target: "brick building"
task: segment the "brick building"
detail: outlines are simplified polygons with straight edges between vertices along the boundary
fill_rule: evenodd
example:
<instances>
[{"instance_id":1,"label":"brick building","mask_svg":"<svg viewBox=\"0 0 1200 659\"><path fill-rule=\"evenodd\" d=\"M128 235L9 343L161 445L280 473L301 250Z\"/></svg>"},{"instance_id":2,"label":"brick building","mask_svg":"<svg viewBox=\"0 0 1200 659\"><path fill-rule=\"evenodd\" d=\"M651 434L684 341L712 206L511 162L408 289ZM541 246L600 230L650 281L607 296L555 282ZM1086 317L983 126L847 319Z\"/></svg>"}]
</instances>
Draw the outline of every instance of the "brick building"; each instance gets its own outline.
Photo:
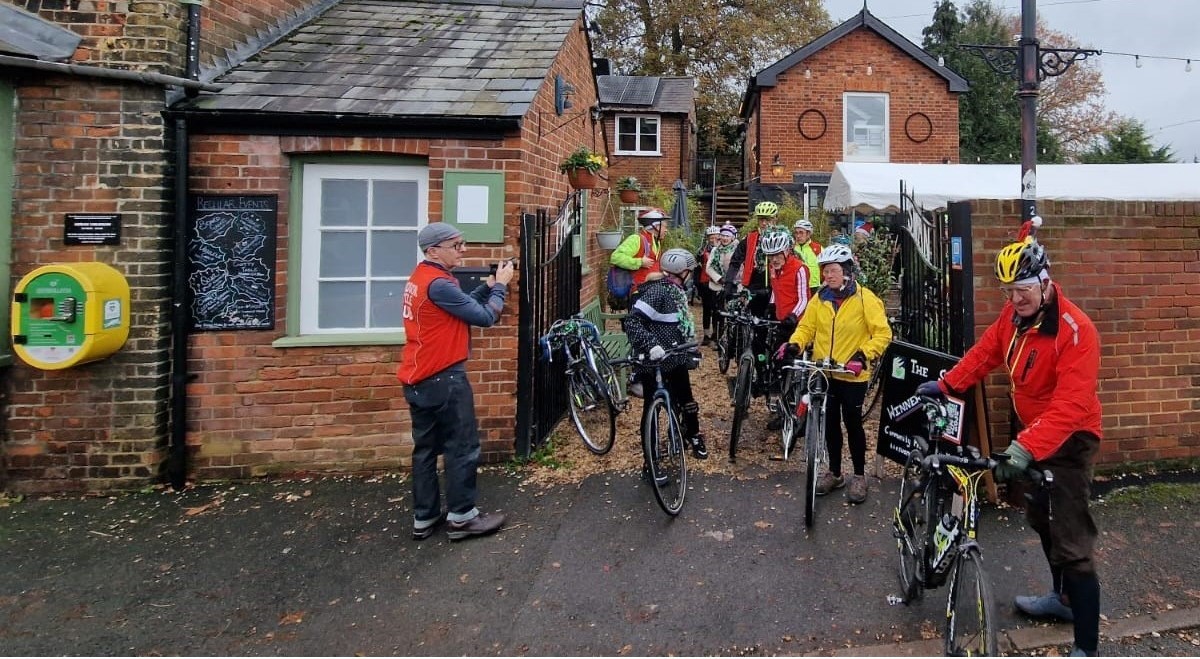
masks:
<instances>
[{"instance_id":1,"label":"brick building","mask_svg":"<svg viewBox=\"0 0 1200 659\"><path fill-rule=\"evenodd\" d=\"M687 188L692 185L696 152L695 79L688 76L632 76L602 75L597 77L602 128L611 157L609 164L610 183L624 176L635 176L644 187L660 187L669 191L676 180L681 180Z\"/></svg>"},{"instance_id":2,"label":"brick building","mask_svg":"<svg viewBox=\"0 0 1200 659\"><path fill-rule=\"evenodd\" d=\"M808 188L810 207L819 207L836 161L957 163L959 145L958 94L968 90L968 82L863 8L858 14L756 74L749 83L741 108L745 127L743 179L750 181L750 204L764 198L776 199L784 190L798 197Z\"/></svg>"},{"instance_id":3,"label":"brick building","mask_svg":"<svg viewBox=\"0 0 1200 659\"><path fill-rule=\"evenodd\" d=\"M98 261L117 267L132 285L132 330L128 344L108 359L61 371L41 371L4 355L4 487L21 491L77 491L141 486L183 466L189 478L231 478L294 471L361 471L404 467L411 449L407 412L395 374L403 339L397 294L418 257L415 232L428 221L456 221L471 243L465 262L476 267L517 254L520 212L561 206L571 193L556 164L579 145L605 150L590 110L598 99L580 1L548 0L380 3L349 0L177 3L68 3L31 0L3 8L34 22L44 47L4 53L0 63L0 100L15 99L0 107L0 128L12 127L13 145L0 141L0 172L13 171L0 219L0 240L11 240L12 268L2 280L7 298L13 282L37 266L55 262ZM516 286L499 326L474 334L471 367L487 459L511 455L515 412ZM62 244L63 213L120 213L121 237L116 245L73 247ZM605 256L584 239L579 258L594 266ZM197 58L188 58L189 23L193 24ZM594 281L585 281L582 298L595 297ZM54 38L76 39L51 54ZM332 212L355 220L332 224ZM563 109L567 88L575 109Z\"/></svg>"}]
</instances>

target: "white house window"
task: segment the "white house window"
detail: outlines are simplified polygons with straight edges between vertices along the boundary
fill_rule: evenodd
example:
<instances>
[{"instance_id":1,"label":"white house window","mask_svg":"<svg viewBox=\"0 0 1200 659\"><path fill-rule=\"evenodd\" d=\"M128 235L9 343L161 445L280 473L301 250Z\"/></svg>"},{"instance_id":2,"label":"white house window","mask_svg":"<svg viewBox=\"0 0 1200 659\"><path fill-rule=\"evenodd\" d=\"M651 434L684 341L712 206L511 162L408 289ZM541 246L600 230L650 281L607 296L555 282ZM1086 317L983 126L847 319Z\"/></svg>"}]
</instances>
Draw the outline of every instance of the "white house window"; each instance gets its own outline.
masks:
<instances>
[{"instance_id":1,"label":"white house window","mask_svg":"<svg viewBox=\"0 0 1200 659\"><path fill-rule=\"evenodd\" d=\"M888 113L889 98L887 94L871 93L845 93L844 98L844 160L862 162L889 162L889 134Z\"/></svg>"},{"instance_id":2,"label":"white house window","mask_svg":"<svg viewBox=\"0 0 1200 659\"><path fill-rule=\"evenodd\" d=\"M617 115L616 120L616 144L615 153L625 155L661 155L660 148L660 134L661 124L659 116Z\"/></svg>"},{"instance_id":3,"label":"white house window","mask_svg":"<svg viewBox=\"0 0 1200 659\"><path fill-rule=\"evenodd\" d=\"M427 223L428 169L414 166L305 164L303 174L300 299L300 334L327 334L353 332L395 332L403 329L402 306L405 285L420 257L416 232Z\"/></svg>"}]
</instances>

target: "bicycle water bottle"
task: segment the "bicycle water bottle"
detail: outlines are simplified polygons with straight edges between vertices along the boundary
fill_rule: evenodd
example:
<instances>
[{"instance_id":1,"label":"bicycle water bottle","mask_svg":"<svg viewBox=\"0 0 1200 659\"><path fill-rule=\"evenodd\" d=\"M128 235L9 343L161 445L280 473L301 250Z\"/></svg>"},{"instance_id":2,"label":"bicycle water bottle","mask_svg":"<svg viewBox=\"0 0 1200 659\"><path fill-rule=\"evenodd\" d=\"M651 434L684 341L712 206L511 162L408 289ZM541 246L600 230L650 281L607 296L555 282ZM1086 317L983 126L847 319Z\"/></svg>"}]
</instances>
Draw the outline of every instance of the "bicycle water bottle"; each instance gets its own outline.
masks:
<instances>
[{"instance_id":1,"label":"bicycle water bottle","mask_svg":"<svg viewBox=\"0 0 1200 659\"><path fill-rule=\"evenodd\" d=\"M945 514L939 522L934 532L934 546L935 550L934 573L943 573L949 566L950 561L953 557L952 547L959 533L958 518Z\"/></svg>"},{"instance_id":2,"label":"bicycle water bottle","mask_svg":"<svg viewBox=\"0 0 1200 659\"><path fill-rule=\"evenodd\" d=\"M797 404L795 412L797 419L805 419L811 400L809 394L805 393Z\"/></svg>"}]
</instances>

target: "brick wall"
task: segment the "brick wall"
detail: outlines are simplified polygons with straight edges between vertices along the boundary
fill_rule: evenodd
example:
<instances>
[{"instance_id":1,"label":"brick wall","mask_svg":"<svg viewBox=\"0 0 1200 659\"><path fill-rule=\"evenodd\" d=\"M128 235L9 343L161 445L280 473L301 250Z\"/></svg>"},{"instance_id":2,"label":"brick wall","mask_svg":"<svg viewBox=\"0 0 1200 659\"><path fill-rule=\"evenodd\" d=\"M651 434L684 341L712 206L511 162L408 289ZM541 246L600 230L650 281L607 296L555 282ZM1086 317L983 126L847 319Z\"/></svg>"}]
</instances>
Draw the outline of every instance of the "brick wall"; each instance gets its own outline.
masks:
<instances>
[{"instance_id":1,"label":"brick wall","mask_svg":"<svg viewBox=\"0 0 1200 659\"><path fill-rule=\"evenodd\" d=\"M109 359L61 371L40 371L17 361L7 374L8 418L5 451L12 488L23 491L71 491L104 489L128 482L145 483L156 474L166 417L168 321L167 279L169 272L167 153L162 126L162 90L146 86L122 87L75 78L47 77L42 84L18 86L13 236L13 277L20 278L35 268L57 262L102 261L123 272L131 287L131 334L125 346ZM121 244L102 247L63 246L64 214L75 212L122 213Z\"/></svg>"},{"instance_id":2,"label":"brick wall","mask_svg":"<svg viewBox=\"0 0 1200 659\"><path fill-rule=\"evenodd\" d=\"M179 17L186 17L186 8L176 0L141 0L137 1L99 0L84 3L77 0L5 0L40 16L83 37L73 58L75 63L180 75L184 67L186 22Z\"/></svg>"},{"instance_id":3,"label":"brick wall","mask_svg":"<svg viewBox=\"0 0 1200 659\"><path fill-rule=\"evenodd\" d=\"M1200 203L1042 202L1038 210L1047 222L1039 234L1052 262L1051 274L1067 295L1095 322L1101 338L1100 399L1104 409L1104 436L1099 461L1107 464L1200 457L1200 306L1195 302L1200 292ZM977 337L994 318L1003 304L990 271L996 252L1014 237L1021 212L1016 202L984 201L973 204ZM994 445L1003 446L1009 441L1007 379L995 373L987 382L989 418Z\"/></svg>"},{"instance_id":4,"label":"brick wall","mask_svg":"<svg viewBox=\"0 0 1200 659\"><path fill-rule=\"evenodd\" d=\"M759 117L751 117L747 145L761 144L759 158L763 183L791 182L791 171L831 172L836 162L843 160L843 93L848 92L876 92L889 94L889 158L891 162L957 163L959 134L957 94L949 93L947 81L869 29L859 28L780 75L775 87L760 90L761 136L754 133ZM784 176L776 178L771 175L771 164L777 152L786 166ZM748 155L751 174L755 171L753 155ZM804 77L806 68L812 77Z\"/></svg>"}]
</instances>

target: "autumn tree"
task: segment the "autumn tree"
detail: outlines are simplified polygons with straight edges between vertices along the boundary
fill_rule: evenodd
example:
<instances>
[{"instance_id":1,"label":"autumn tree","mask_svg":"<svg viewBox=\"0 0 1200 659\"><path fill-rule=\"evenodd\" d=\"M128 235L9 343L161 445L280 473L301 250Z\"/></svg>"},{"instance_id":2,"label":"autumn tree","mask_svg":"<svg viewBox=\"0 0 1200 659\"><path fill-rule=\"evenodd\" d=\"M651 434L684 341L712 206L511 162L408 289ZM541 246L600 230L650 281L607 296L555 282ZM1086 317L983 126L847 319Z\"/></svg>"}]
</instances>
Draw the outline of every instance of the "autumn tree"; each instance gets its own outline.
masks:
<instances>
[{"instance_id":1,"label":"autumn tree","mask_svg":"<svg viewBox=\"0 0 1200 659\"><path fill-rule=\"evenodd\" d=\"M806 44L832 27L821 0L608 0L592 12L597 33L592 40L597 55L611 59L613 74L691 76L698 80L697 117L702 151L730 153L737 147L735 121L748 79L760 70Z\"/></svg>"},{"instance_id":2,"label":"autumn tree","mask_svg":"<svg viewBox=\"0 0 1200 659\"><path fill-rule=\"evenodd\" d=\"M1143 124L1133 119L1125 118L1120 120L1110 129L1103 133L1099 142L1080 154L1079 161L1085 163L1166 163L1175 162L1175 158L1169 147L1154 148Z\"/></svg>"},{"instance_id":3,"label":"autumn tree","mask_svg":"<svg viewBox=\"0 0 1200 659\"><path fill-rule=\"evenodd\" d=\"M961 14L951 0L939 0L931 23L923 32L923 46L933 54L942 56L950 67L969 81L971 89L960 101L961 158L963 162L1017 162L1020 157L1020 107L1016 96L1017 82L1015 76L997 74L979 55L959 48L960 43L1013 47L1020 28L1020 17L996 6L992 0L970 0ZM1104 108L1105 85L1095 60L1076 61L1063 75L1044 78L1040 83L1036 111L1038 134L1038 162L1051 163L1074 159L1116 121L1116 116ZM1080 44L1066 34L1054 30L1038 20L1037 35L1042 48L1081 48Z\"/></svg>"}]
</instances>

